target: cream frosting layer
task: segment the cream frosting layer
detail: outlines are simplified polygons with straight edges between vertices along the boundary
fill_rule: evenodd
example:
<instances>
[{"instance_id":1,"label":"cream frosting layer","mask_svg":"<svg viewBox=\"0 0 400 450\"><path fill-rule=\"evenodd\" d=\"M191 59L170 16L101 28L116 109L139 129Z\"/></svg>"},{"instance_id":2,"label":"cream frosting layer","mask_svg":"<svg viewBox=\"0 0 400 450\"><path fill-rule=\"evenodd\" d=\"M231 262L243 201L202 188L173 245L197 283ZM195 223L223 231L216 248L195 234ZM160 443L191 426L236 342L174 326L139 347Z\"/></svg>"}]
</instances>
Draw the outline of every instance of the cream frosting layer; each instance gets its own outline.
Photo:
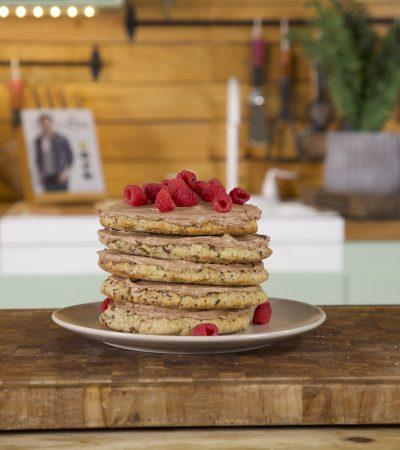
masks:
<instances>
[{"instance_id":1,"label":"cream frosting layer","mask_svg":"<svg viewBox=\"0 0 400 450\"><path fill-rule=\"evenodd\" d=\"M146 244L152 246L177 245L184 245L203 244L213 246L217 248L240 248L252 250L262 247L267 248L269 240L268 236L254 234L239 236L232 236L228 234L220 236L186 236L168 235L145 233L139 233L118 231L102 229L97 231L99 236L103 241L113 242L122 241L133 244Z\"/></svg>"},{"instance_id":2,"label":"cream frosting layer","mask_svg":"<svg viewBox=\"0 0 400 450\"><path fill-rule=\"evenodd\" d=\"M250 308L226 310L187 310L158 307L149 305L135 304L128 302L113 302L118 308L122 308L127 315L137 314L144 317L153 318L180 319L178 318L194 318L203 320L221 318L233 318L248 313Z\"/></svg>"},{"instance_id":3,"label":"cream frosting layer","mask_svg":"<svg viewBox=\"0 0 400 450\"><path fill-rule=\"evenodd\" d=\"M148 291L165 292L173 292L181 296L200 297L204 297L209 294L230 293L253 293L261 290L261 286L217 286L185 284L166 283L146 281L134 281L126 278L115 276L110 276L108 280L114 280L119 283L122 283L131 289L131 291L138 292Z\"/></svg>"},{"instance_id":4,"label":"cream frosting layer","mask_svg":"<svg viewBox=\"0 0 400 450\"><path fill-rule=\"evenodd\" d=\"M179 225L186 226L200 226L208 222L224 226L239 226L244 225L253 220L258 220L261 216L261 210L255 206L251 205L233 205L231 211L227 213L221 213L214 210L211 203L201 202L197 205L192 207L178 207L174 210L170 212L161 212L152 204L142 206L132 207L123 202L118 202L102 210L99 210L99 214L103 214L110 217L119 216L125 216L134 219L145 219L159 221L165 221Z\"/></svg>"},{"instance_id":5,"label":"cream frosting layer","mask_svg":"<svg viewBox=\"0 0 400 450\"><path fill-rule=\"evenodd\" d=\"M174 272L191 271L198 272L204 269L209 269L222 272L234 272L244 270L252 270L258 272L262 272L264 269L262 262L241 264L230 264L196 263L188 261L159 259L147 257L143 257L120 253L116 251L106 249L98 252L100 262L126 263L157 266L165 270Z\"/></svg>"}]
</instances>

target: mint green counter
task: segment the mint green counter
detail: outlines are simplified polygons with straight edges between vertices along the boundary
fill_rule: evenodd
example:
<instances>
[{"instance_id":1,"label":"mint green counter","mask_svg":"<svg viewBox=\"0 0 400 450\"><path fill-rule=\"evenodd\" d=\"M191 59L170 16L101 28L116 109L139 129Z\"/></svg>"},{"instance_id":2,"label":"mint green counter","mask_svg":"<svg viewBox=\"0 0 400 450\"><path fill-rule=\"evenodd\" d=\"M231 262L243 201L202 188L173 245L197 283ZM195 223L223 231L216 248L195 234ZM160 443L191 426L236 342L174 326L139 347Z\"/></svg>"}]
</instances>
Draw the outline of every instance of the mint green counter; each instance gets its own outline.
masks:
<instances>
[{"instance_id":1,"label":"mint green counter","mask_svg":"<svg viewBox=\"0 0 400 450\"><path fill-rule=\"evenodd\" d=\"M400 241L349 241L345 243L343 271L331 273L271 272L269 281L264 285L270 296L292 298L318 304L393 304L400 303ZM0 308L44 308L65 306L88 301L94 301L102 298L99 292L99 285L105 276L99 275L65 276L0 276Z\"/></svg>"}]
</instances>

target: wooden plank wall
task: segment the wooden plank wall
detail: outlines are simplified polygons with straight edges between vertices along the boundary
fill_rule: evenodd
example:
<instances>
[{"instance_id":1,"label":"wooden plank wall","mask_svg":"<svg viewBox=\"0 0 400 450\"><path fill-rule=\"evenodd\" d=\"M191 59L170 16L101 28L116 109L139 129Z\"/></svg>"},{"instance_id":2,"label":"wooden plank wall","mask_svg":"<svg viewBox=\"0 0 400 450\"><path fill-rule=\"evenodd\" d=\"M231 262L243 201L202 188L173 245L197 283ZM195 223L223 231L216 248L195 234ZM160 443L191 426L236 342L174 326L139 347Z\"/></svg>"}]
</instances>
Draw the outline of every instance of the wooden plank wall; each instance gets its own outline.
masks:
<instances>
[{"instance_id":1,"label":"wooden plank wall","mask_svg":"<svg viewBox=\"0 0 400 450\"><path fill-rule=\"evenodd\" d=\"M143 27L138 29L133 42L128 41L123 24L123 11L100 11L94 19L9 18L1 20L0 35L0 59L5 60L14 56L26 60L38 59L75 61L88 58L94 44L98 45L106 65L98 82L93 81L88 68L38 67L23 67L22 74L26 85L25 106L34 106L32 87L37 90L44 106L48 106L48 90L52 92L56 105L61 106L60 93L66 97L69 106L84 106L93 109L96 118L109 196L118 196L124 184L162 178L183 167L195 169L202 177L224 177L226 94L226 80L232 76L238 77L241 84L243 115L240 175L242 184L254 191L258 190L268 165L265 161L263 150L253 151L247 147L246 100L249 90L249 26L218 27L212 26ZM171 19L251 19L255 17L274 18L307 18L311 13L303 0L176 0L169 11ZM267 43L265 95L268 117L273 119L278 109L278 73L279 29L266 27L263 31ZM298 130L303 127L306 108L312 96L309 65L295 47L294 54L292 109ZM8 67L0 67L0 129L1 143L13 138L9 125L10 116L8 87L9 77ZM160 0L135 0L139 19L163 19L165 13ZM376 17L394 17L400 15L400 3L396 0L365 0ZM297 164L288 166L300 170L313 182L318 181L321 173L320 165ZM7 197L13 194L0 186L0 196Z\"/></svg>"}]
</instances>

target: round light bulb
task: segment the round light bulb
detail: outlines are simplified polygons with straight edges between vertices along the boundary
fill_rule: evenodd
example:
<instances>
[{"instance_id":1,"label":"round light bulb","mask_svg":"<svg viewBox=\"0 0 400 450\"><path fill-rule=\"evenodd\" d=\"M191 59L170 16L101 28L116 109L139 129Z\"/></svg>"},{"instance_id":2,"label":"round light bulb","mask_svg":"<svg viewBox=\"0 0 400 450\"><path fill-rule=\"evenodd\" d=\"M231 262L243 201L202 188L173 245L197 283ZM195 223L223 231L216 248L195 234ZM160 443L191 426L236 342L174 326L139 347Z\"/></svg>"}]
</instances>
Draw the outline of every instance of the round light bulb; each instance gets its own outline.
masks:
<instances>
[{"instance_id":1,"label":"round light bulb","mask_svg":"<svg viewBox=\"0 0 400 450\"><path fill-rule=\"evenodd\" d=\"M25 17L26 13L27 12L25 7L23 6L18 6L15 11L16 16L20 18L21 18Z\"/></svg>"},{"instance_id":2,"label":"round light bulb","mask_svg":"<svg viewBox=\"0 0 400 450\"><path fill-rule=\"evenodd\" d=\"M50 14L53 18L57 18L61 15L61 11L59 7L57 6L52 6L50 10Z\"/></svg>"},{"instance_id":3,"label":"round light bulb","mask_svg":"<svg viewBox=\"0 0 400 450\"><path fill-rule=\"evenodd\" d=\"M86 6L84 9L84 15L89 18L93 17L95 14L95 9L91 6Z\"/></svg>"},{"instance_id":4,"label":"round light bulb","mask_svg":"<svg viewBox=\"0 0 400 450\"><path fill-rule=\"evenodd\" d=\"M42 7L40 6L36 6L34 7L32 12L33 12L34 17L39 18L43 16L44 12Z\"/></svg>"},{"instance_id":5,"label":"round light bulb","mask_svg":"<svg viewBox=\"0 0 400 450\"><path fill-rule=\"evenodd\" d=\"M76 7L74 6L70 6L69 8L68 6L67 13L70 18L73 18L77 16L78 15L78 11Z\"/></svg>"},{"instance_id":6,"label":"round light bulb","mask_svg":"<svg viewBox=\"0 0 400 450\"><path fill-rule=\"evenodd\" d=\"M1 18L5 18L9 15L9 11L8 7L5 6L1 6L0 9L0 16Z\"/></svg>"}]
</instances>

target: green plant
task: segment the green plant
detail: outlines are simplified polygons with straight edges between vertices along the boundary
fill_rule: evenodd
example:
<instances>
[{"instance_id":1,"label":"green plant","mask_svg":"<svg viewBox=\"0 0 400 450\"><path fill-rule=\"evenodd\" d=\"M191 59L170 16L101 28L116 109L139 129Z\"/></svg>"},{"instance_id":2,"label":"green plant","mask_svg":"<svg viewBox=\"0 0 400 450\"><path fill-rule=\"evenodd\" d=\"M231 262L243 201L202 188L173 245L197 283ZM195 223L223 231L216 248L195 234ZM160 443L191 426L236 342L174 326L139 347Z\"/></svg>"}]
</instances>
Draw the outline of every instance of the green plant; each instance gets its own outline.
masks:
<instances>
[{"instance_id":1,"label":"green plant","mask_svg":"<svg viewBox=\"0 0 400 450\"><path fill-rule=\"evenodd\" d=\"M385 35L377 33L372 27L369 15L363 5L353 0L331 0L327 2L312 2L317 14L314 24L318 35L316 39L314 30L298 31L292 33L292 38L301 44L307 56L314 61L320 63L324 73L328 90L333 103L346 129L379 131L391 114L397 101L400 87L400 22L394 21Z\"/></svg>"}]
</instances>

